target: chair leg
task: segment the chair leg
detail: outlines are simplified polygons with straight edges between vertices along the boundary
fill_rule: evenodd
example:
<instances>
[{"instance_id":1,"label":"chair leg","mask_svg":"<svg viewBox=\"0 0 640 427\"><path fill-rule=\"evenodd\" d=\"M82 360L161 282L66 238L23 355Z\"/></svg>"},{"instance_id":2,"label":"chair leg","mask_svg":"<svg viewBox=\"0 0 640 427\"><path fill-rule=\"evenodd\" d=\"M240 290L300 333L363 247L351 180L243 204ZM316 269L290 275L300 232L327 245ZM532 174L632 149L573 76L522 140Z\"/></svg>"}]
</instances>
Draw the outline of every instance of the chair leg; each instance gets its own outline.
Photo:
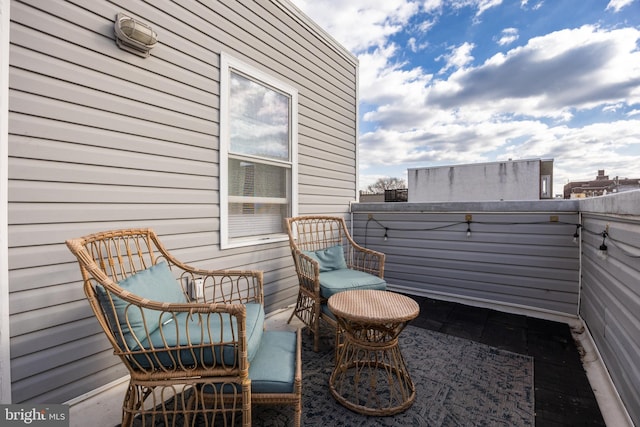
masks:
<instances>
[{"instance_id":1,"label":"chair leg","mask_svg":"<svg viewBox=\"0 0 640 427\"><path fill-rule=\"evenodd\" d=\"M291 324L290 323L296 314L297 312L297 304L296 306L292 312L287 322L287 324Z\"/></svg>"},{"instance_id":2,"label":"chair leg","mask_svg":"<svg viewBox=\"0 0 640 427\"><path fill-rule=\"evenodd\" d=\"M299 291L296 303L296 305L293 310L287 322L289 324L294 317L295 315L299 318L304 322L303 316L298 315L300 312L305 310L306 308L304 304L304 296L301 291Z\"/></svg>"},{"instance_id":3,"label":"chair leg","mask_svg":"<svg viewBox=\"0 0 640 427\"><path fill-rule=\"evenodd\" d=\"M313 306L312 311L312 323L314 338L314 352L319 352L320 330L320 314L321 308L320 304L316 302Z\"/></svg>"},{"instance_id":4,"label":"chair leg","mask_svg":"<svg viewBox=\"0 0 640 427\"><path fill-rule=\"evenodd\" d=\"M135 393L135 388L130 381L129 386L124 398L122 410L122 420L121 427L128 427L132 425L133 421L133 411L136 399L133 394Z\"/></svg>"},{"instance_id":5,"label":"chair leg","mask_svg":"<svg viewBox=\"0 0 640 427\"><path fill-rule=\"evenodd\" d=\"M301 427L301 418L302 410L301 403L300 401L296 404L295 408L294 419L294 427Z\"/></svg>"},{"instance_id":6,"label":"chair leg","mask_svg":"<svg viewBox=\"0 0 640 427\"><path fill-rule=\"evenodd\" d=\"M194 386L191 391L191 394L188 399L186 403L185 411L183 416L184 418L184 426L186 427L191 425L191 415L195 408L197 403L197 398L198 392ZM193 422L195 425L195 413L193 414L194 418Z\"/></svg>"},{"instance_id":7,"label":"chair leg","mask_svg":"<svg viewBox=\"0 0 640 427\"><path fill-rule=\"evenodd\" d=\"M287 322L289 324L295 315L306 325L309 334L313 334L314 344L314 350L315 352L319 351L320 329L321 303L315 299L308 296L299 291L296 305Z\"/></svg>"},{"instance_id":8,"label":"chair leg","mask_svg":"<svg viewBox=\"0 0 640 427\"><path fill-rule=\"evenodd\" d=\"M142 387L135 384L130 380L128 388L124 398L122 410L123 412L123 420L121 426L124 427L132 426L136 411L137 413L143 412L145 399L153 392L153 387Z\"/></svg>"},{"instance_id":9,"label":"chair leg","mask_svg":"<svg viewBox=\"0 0 640 427\"><path fill-rule=\"evenodd\" d=\"M242 423L243 427L251 427L252 420L251 397L251 388L250 381L246 381L248 382L243 383L242 388Z\"/></svg>"}]
</instances>

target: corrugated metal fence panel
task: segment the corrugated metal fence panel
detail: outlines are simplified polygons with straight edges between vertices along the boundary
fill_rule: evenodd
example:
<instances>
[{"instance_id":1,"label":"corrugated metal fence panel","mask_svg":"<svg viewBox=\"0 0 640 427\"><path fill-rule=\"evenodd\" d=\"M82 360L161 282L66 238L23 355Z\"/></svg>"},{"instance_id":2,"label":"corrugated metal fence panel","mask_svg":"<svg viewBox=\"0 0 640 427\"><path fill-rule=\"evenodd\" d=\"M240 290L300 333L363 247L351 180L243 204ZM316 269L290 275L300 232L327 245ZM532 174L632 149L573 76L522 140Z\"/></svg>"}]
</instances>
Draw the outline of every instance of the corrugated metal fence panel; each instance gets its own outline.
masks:
<instances>
[{"instance_id":1,"label":"corrugated metal fence panel","mask_svg":"<svg viewBox=\"0 0 640 427\"><path fill-rule=\"evenodd\" d=\"M95 323L80 286L78 267L63 240L107 229L152 226L169 249L182 260L206 268L251 268L265 271L265 300L267 312L295 302L297 281L286 242L220 251L219 246L219 55L222 50L296 87L299 92L299 211L345 213L355 196L356 98L357 60L288 4L277 0L211 1L126 1L98 2L25 0L11 2L9 149L9 259L12 386L13 402L64 402L123 375L123 371ZM149 59L141 58L120 50L114 42L113 23L117 12L126 12L150 24L160 37Z\"/></svg>"},{"instance_id":2,"label":"corrugated metal fence panel","mask_svg":"<svg viewBox=\"0 0 640 427\"><path fill-rule=\"evenodd\" d=\"M583 214L584 225L582 250L583 262L582 292L580 313L588 327L620 395L635 424L640 426L640 191L635 195L625 195L621 198L607 198L608 203L625 198L627 205L632 207L631 212L620 215L606 214L615 211L615 207L608 206L600 212L590 211ZM608 236L604 241L607 247L606 256L601 255L598 249L603 241L602 232L608 231Z\"/></svg>"},{"instance_id":3,"label":"corrugated metal fence panel","mask_svg":"<svg viewBox=\"0 0 640 427\"><path fill-rule=\"evenodd\" d=\"M501 202L498 212L494 207L478 211L479 205L451 204L451 210L424 211L424 204L354 204L354 236L359 243L386 254L385 275L390 287L417 295L438 294L518 305L537 309L576 315L578 301L579 247L572 240L579 217L576 211L556 211L548 204L544 212L511 211L509 202ZM472 221L467 225L466 214L472 215ZM550 221L552 215L557 217L557 222ZM467 237L468 227L471 231Z\"/></svg>"}]
</instances>

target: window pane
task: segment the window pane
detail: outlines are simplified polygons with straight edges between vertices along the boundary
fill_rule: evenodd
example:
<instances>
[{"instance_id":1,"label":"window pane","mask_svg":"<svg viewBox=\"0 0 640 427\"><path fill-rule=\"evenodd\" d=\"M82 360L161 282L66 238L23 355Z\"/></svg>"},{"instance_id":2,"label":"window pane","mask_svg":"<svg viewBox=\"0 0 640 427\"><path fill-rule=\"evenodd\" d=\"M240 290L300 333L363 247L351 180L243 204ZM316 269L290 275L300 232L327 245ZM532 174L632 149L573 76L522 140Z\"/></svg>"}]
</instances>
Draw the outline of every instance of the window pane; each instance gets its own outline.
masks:
<instances>
[{"instance_id":1,"label":"window pane","mask_svg":"<svg viewBox=\"0 0 640 427\"><path fill-rule=\"evenodd\" d=\"M289 97L268 87L232 72L231 77L229 107L230 105L230 152L234 153L251 155L280 160L289 160Z\"/></svg>"},{"instance_id":2,"label":"window pane","mask_svg":"<svg viewBox=\"0 0 640 427\"><path fill-rule=\"evenodd\" d=\"M297 213L297 199L298 92L296 88L263 71L235 59L221 52L220 59L221 82L220 87L220 169L224 172L220 179L220 232L222 249L280 241L287 239L282 220Z\"/></svg>"},{"instance_id":3,"label":"window pane","mask_svg":"<svg viewBox=\"0 0 640 427\"><path fill-rule=\"evenodd\" d=\"M288 205L284 204L254 203L229 203L229 236L233 238L256 236L280 233L284 233L283 218L290 216Z\"/></svg>"},{"instance_id":4,"label":"window pane","mask_svg":"<svg viewBox=\"0 0 640 427\"><path fill-rule=\"evenodd\" d=\"M228 195L233 196L266 197L277 198L286 198L290 179L289 180L290 173L288 168L251 162L229 158Z\"/></svg>"}]
</instances>

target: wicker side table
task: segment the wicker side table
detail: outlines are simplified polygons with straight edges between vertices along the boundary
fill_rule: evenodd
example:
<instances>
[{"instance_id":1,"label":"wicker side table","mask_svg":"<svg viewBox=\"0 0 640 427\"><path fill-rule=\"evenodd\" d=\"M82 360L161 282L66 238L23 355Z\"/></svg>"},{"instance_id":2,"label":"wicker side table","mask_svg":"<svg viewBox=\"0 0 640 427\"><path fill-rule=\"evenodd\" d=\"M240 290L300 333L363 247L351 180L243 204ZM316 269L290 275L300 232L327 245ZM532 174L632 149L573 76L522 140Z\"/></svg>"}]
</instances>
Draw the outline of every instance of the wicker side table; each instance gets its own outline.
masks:
<instances>
[{"instance_id":1,"label":"wicker side table","mask_svg":"<svg viewBox=\"0 0 640 427\"><path fill-rule=\"evenodd\" d=\"M417 317L419 313L419 306L413 299L392 292L375 290L356 290L338 293L329 298L328 306L337 318L340 338L340 342L336 342L337 349L336 364L329 381L330 390L335 399L344 406L356 412L367 415L382 416L394 415L403 411L410 407L415 399L415 388L398 345L398 337L409 321Z\"/></svg>"}]
</instances>

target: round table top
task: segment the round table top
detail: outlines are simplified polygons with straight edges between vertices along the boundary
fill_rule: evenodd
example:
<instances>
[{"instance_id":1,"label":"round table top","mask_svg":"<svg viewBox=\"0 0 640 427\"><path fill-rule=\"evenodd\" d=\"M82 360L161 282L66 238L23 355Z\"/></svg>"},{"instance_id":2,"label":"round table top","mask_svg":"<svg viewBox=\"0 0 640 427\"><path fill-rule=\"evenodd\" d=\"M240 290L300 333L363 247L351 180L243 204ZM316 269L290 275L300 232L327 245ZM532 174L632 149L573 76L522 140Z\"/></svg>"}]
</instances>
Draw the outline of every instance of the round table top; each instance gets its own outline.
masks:
<instances>
[{"instance_id":1,"label":"round table top","mask_svg":"<svg viewBox=\"0 0 640 427\"><path fill-rule=\"evenodd\" d=\"M335 294L328 299L328 304L329 308L336 316L355 321L367 321L377 323L382 323L396 321L406 321L411 320L417 317L419 313L419 306L416 301L403 295L387 291L375 290L352 290L350 291L345 291Z\"/></svg>"}]
</instances>

